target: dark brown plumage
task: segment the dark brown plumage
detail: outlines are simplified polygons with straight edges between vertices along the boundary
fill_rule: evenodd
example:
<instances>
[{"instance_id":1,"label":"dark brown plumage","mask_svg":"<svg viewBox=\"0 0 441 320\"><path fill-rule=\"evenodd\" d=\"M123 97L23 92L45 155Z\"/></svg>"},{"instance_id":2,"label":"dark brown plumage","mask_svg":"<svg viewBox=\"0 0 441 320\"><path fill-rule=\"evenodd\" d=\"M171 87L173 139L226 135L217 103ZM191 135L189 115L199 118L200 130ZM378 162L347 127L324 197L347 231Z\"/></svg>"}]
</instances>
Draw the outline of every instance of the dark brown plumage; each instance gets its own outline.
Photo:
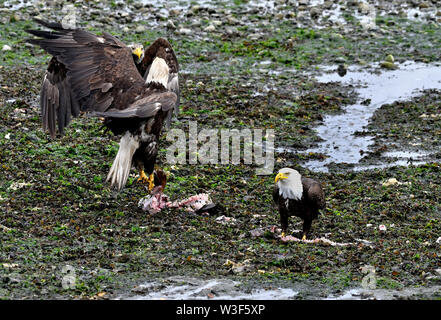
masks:
<instances>
[{"instance_id":1,"label":"dark brown plumage","mask_svg":"<svg viewBox=\"0 0 441 320\"><path fill-rule=\"evenodd\" d=\"M179 70L179 64L175 54L169 41L163 38L157 38L144 52L144 56L140 63L136 64L139 73L143 76L144 80L147 80L148 76L152 63L157 56L162 57L166 62L169 68L169 76L167 85L167 89L175 93L177 97L177 99L174 111L176 116L178 116L179 110L180 94L178 74ZM167 118L167 128L170 123L170 118ZM169 117L172 115L170 112Z\"/></svg>"},{"instance_id":2,"label":"dark brown plumage","mask_svg":"<svg viewBox=\"0 0 441 320\"><path fill-rule=\"evenodd\" d=\"M303 227L303 240L307 237L311 227L312 221L318 217L319 209L325 209L325 199L323 190L319 182L310 178L303 177L295 170L288 168L282 168L279 172L275 179L275 184L273 190L273 200L278 206L280 217L282 231L282 235L286 234L288 226L288 220L289 216L296 216L304 220Z\"/></svg>"},{"instance_id":3,"label":"dark brown plumage","mask_svg":"<svg viewBox=\"0 0 441 320\"><path fill-rule=\"evenodd\" d=\"M149 175L149 187L153 187L153 169L158 149L159 139L163 123L170 120L173 109L177 109L178 99L177 95L168 89L170 70L178 70L178 64L173 51L170 59L170 49L161 46L165 39L158 39L154 48L149 51L150 62L146 76L148 80L144 80L134 63L131 50L117 38L105 32L101 37L80 29L65 29L58 23L51 23L35 20L54 31L25 30L39 38L26 40L32 44L38 45L53 56L51 60L43 82L40 99L42 112L43 126L54 138L57 124L60 134L69 123L72 116L76 117L81 111L105 118L105 125L114 133L123 135L118 153L108 177L120 190L126 183L132 161L140 170L142 181L147 179L143 170L145 169ZM167 65L167 61L171 62L171 66Z\"/></svg>"}]
</instances>

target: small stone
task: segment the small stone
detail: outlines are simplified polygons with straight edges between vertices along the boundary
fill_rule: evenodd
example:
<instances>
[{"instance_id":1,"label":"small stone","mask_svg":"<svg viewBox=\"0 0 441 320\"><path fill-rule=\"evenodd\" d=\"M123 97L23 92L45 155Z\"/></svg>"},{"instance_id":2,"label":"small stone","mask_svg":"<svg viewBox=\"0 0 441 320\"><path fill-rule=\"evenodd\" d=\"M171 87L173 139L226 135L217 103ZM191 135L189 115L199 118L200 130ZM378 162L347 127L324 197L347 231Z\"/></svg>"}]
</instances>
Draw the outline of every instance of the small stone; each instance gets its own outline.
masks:
<instances>
[{"instance_id":1,"label":"small stone","mask_svg":"<svg viewBox=\"0 0 441 320\"><path fill-rule=\"evenodd\" d=\"M347 66L345 64L341 64L338 66L337 73L340 74L338 75L342 77L346 75L347 71Z\"/></svg>"},{"instance_id":2,"label":"small stone","mask_svg":"<svg viewBox=\"0 0 441 320\"><path fill-rule=\"evenodd\" d=\"M200 10L200 6L198 5L196 5L191 8L191 12L196 13Z\"/></svg>"},{"instance_id":3,"label":"small stone","mask_svg":"<svg viewBox=\"0 0 441 320\"><path fill-rule=\"evenodd\" d=\"M233 35L238 33L238 32L237 28L233 27L227 27L225 30L225 32L229 35Z\"/></svg>"},{"instance_id":4,"label":"small stone","mask_svg":"<svg viewBox=\"0 0 441 320\"><path fill-rule=\"evenodd\" d=\"M310 9L310 12L311 18L316 19L321 15L321 10L319 8L315 7L314 7Z\"/></svg>"},{"instance_id":5,"label":"small stone","mask_svg":"<svg viewBox=\"0 0 441 320\"><path fill-rule=\"evenodd\" d=\"M169 12L170 15L176 16L180 14L180 10L175 9L171 9Z\"/></svg>"},{"instance_id":6,"label":"small stone","mask_svg":"<svg viewBox=\"0 0 441 320\"><path fill-rule=\"evenodd\" d=\"M140 9L144 6L143 5L141 2L138 2L134 4L135 9L139 10Z\"/></svg>"},{"instance_id":7,"label":"small stone","mask_svg":"<svg viewBox=\"0 0 441 320\"><path fill-rule=\"evenodd\" d=\"M137 33L141 33L146 31L147 30L146 26L142 25L140 25L136 27L135 32Z\"/></svg>"},{"instance_id":8,"label":"small stone","mask_svg":"<svg viewBox=\"0 0 441 320\"><path fill-rule=\"evenodd\" d=\"M12 50L11 46L5 44L2 48L2 51L11 51Z\"/></svg>"},{"instance_id":9,"label":"small stone","mask_svg":"<svg viewBox=\"0 0 441 320\"><path fill-rule=\"evenodd\" d=\"M251 40L258 40L261 36L261 35L256 33L255 34L251 34L247 37Z\"/></svg>"},{"instance_id":10,"label":"small stone","mask_svg":"<svg viewBox=\"0 0 441 320\"><path fill-rule=\"evenodd\" d=\"M168 20L166 25L168 29L169 28L172 29L176 29L176 26L172 20Z\"/></svg>"},{"instance_id":11,"label":"small stone","mask_svg":"<svg viewBox=\"0 0 441 320\"><path fill-rule=\"evenodd\" d=\"M190 29L184 28L180 28L178 32L183 35L188 35L192 33L192 30Z\"/></svg>"},{"instance_id":12,"label":"small stone","mask_svg":"<svg viewBox=\"0 0 441 320\"><path fill-rule=\"evenodd\" d=\"M382 185L387 187L388 186L402 184L395 178L391 178L389 179L387 180L389 181L384 182Z\"/></svg>"},{"instance_id":13,"label":"small stone","mask_svg":"<svg viewBox=\"0 0 441 320\"><path fill-rule=\"evenodd\" d=\"M363 14L367 14L369 12L370 8L369 4L362 2L360 3L359 3L358 7L358 11Z\"/></svg>"},{"instance_id":14,"label":"small stone","mask_svg":"<svg viewBox=\"0 0 441 320\"><path fill-rule=\"evenodd\" d=\"M380 67L387 69L394 70L398 68L395 64L390 62L384 61L382 63L381 61Z\"/></svg>"},{"instance_id":15,"label":"small stone","mask_svg":"<svg viewBox=\"0 0 441 320\"><path fill-rule=\"evenodd\" d=\"M210 25L205 28L204 29L205 32L211 32L215 31L216 28L215 27L212 23L211 25Z\"/></svg>"},{"instance_id":16,"label":"small stone","mask_svg":"<svg viewBox=\"0 0 441 320\"><path fill-rule=\"evenodd\" d=\"M393 56L391 54L387 55L387 56L385 60L387 62L394 63L394 61L395 61Z\"/></svg>"},{"instance_id":17,"label":"small stone","mask_svg":"<svg viewBox=\"0 0 441 320\"><path fill-rule=\"evenodd\" d=\"M327 10L331 9L333 5L333 2L331 1L325 1L323 5L323 8Z\"/></svg>"}]
</instances>

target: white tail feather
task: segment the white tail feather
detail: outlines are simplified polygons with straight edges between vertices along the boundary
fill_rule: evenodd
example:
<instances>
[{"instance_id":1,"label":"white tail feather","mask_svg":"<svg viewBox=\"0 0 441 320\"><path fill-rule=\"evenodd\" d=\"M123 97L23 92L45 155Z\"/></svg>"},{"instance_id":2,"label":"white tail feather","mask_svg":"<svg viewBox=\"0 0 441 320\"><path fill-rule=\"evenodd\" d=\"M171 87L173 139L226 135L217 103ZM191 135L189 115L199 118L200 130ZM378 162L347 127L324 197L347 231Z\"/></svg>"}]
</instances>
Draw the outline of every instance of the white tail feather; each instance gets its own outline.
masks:
<instances>
[{"instance_id":1,"label":"white tail feather","mask_svg":"<svg viewBox=\"0 0 441 320\"><path fill-rule=\"evenodd\" d=\"M130 171L132 162L132 158L139 145L139 140L127 131L121 139L119 145L119 149L112 166L108 174L106 181L111 181L111 186L116 185L119 191L126 184Z\"/></svg>"}]
</instances>

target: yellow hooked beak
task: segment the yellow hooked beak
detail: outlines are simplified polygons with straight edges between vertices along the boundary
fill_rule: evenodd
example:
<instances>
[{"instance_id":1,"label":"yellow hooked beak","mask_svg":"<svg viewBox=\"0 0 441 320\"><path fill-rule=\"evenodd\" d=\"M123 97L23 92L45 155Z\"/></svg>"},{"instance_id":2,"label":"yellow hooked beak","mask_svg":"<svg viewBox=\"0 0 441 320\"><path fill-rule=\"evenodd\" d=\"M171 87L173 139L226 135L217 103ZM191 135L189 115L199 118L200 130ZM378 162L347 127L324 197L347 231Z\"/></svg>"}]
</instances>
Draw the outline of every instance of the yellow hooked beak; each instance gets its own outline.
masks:
<instances>
[{"instance_id":1,"label":"yellow hooked beak","mask_svg":"<svg viewBox=\"0 0 441 320\"><path fill-rule=\"evenodd\" d=\"M289 177L287 176L282 173L278 173L275 178L275 182L276 184L279 180L286 179Z\"/></svg>"},{"instance_id":2,"label":"yellow hooked beak","mask_svg":"<svg viewBox=\"0 0 441 320\"><path fill-rule=\"evenodd\" d=\"M131 52L139 58L137 59L140 59L143 52L141 48L138 47L136 48Z\"/></svg>"}]
</instances>

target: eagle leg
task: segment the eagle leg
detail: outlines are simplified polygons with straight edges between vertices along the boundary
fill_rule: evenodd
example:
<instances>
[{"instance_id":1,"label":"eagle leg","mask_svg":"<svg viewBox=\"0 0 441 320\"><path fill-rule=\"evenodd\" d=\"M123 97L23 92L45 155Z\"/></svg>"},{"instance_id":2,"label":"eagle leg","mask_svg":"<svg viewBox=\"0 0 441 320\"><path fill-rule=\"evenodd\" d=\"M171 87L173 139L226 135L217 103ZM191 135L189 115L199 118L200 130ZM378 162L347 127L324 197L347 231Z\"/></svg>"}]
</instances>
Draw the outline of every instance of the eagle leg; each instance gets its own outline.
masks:
<instances>
[{"instance_id":1,"label":"eagle leg","mask_svg":"<svg viewBox=\"0 0 441 320\"><path fill-rule=\"evenodd\" d=\"M286 235L287 230L288 226L288 213L282 208L279 209L280 215L280 219L282 232L281 237L285 237Z\"/></svg>"},{"instance_id":2,"label":"eagle leg","mask_svg":"<svg viewBox=\"0 0 441 320\"><path fill-rule=\"evenodd\" d=\"M155 174L151 173L148 179L149 187L148 185L148 190L151 191L154 187L154 175Z\"/></svg>"},{"instance_id":3,"label":"eagle leg","mask_svg":"<svg viewBox=\"0 0 441 320\"><path fill-rule=\"evenodd\" d=\"M136 182L145 183L149 182L149 179L142 168L141 170L140 168L139 173L140 177L136 180L138 181Z\"/></svg>"},{"instance_id":4,"label":"eagle leg","mask_svg":"<svg viewBox=\"0 0 441 320\"><path fill-rule=\"evenodd\" d=\"M303 229L303 233L302 240L306 240L311 227L312 221L311 219L306 219L304 220Z\"/></svg>"}]
</instances>

